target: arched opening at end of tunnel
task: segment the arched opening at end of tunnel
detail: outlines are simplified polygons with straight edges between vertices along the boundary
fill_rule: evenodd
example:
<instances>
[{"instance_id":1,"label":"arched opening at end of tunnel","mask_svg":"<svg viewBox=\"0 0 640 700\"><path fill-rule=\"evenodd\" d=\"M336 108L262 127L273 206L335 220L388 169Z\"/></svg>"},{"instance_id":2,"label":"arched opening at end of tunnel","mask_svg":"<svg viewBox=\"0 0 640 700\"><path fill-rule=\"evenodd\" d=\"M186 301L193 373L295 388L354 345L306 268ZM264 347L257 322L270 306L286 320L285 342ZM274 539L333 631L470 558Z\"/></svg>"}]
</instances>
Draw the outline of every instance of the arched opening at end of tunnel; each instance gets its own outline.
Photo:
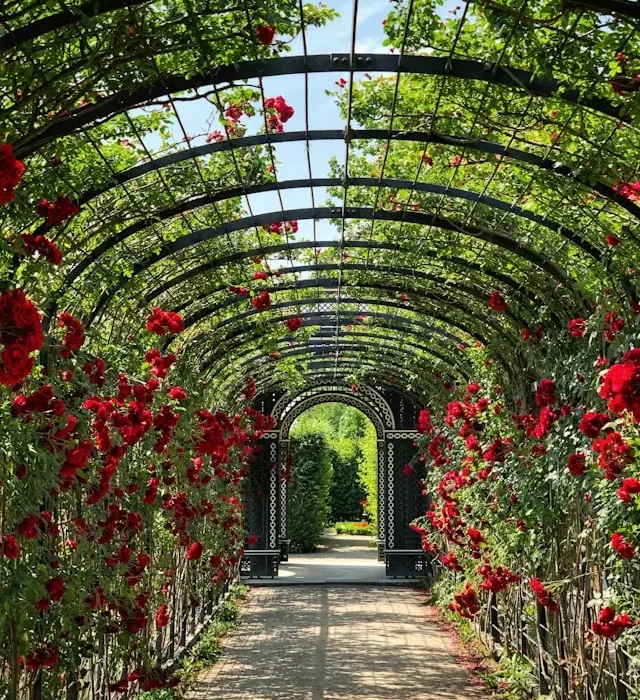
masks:
<instances>
[{"instance_id":1,"label":"arched opening at end of tunnel","mask_svg":"<svg viewBox=\"0 0 640 700\"><path fill-rule=\"evenodd\" d=\"M378 529L378 439L375 426L358 408L337 402L326 402L308 409L294 421L290 432L288 476L290 480L287 521L290 542L288 562L282 564L278 575L284 579L305 579L331 582L345 580L376 581L384 577L384 565L378 561L377 551Z\"/></svg>"}]
</instances>

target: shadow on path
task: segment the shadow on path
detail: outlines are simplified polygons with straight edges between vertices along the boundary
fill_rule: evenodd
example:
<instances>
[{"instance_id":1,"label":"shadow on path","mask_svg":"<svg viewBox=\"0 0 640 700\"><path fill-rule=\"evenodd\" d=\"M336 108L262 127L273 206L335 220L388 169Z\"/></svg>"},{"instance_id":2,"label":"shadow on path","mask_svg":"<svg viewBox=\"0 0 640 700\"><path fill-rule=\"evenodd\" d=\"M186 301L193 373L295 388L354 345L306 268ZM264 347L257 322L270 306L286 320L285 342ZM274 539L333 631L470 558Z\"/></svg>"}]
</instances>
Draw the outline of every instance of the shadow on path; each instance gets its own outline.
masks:
<instances>
[{"instance_id":1,"label":"shadow on path","mask_svg":"<svg viewBox=\"0 0 640 700\"><path fill-rule=\"evenodd\" d=\"M325 534L316 552L309 554L291 554L288 561L280 564L278 579L250 579L245 582L250 585L267 586L277 585L346 583L355 584L375 584L390 583L385 578L385 564L377 561L377 548L368 544L373 541L365 536Z\"/></svg>"},{"instance_id":2,"label":"shadow on path","mask_svg":"<svg viewBox=\"0 0 640 700\"><path fill-rule=\"evenodd\" d=\"M251 591L248 605L240 627L228 641L217 665L203 675L190 697L194 700L479 700L488 696L472 684L470 674L457 663L447 637L426 614L424 605L413 590L391 587L308 586L277 588L256 588Z\"/></svg>"}]
</instances>

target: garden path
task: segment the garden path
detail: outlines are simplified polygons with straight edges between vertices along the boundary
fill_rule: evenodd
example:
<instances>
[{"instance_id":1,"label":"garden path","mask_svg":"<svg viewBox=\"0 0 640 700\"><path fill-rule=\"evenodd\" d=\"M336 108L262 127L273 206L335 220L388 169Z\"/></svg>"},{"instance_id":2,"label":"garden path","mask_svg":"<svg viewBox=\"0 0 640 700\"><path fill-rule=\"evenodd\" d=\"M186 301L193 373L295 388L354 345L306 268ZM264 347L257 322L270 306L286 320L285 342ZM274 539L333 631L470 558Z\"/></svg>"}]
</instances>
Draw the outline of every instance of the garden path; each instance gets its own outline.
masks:
<instances>
[{"instance_id":1,"label":"garden path","mask_svg":"<svg viewBox=\"0 0 640 700\"><path fill-rule=\"evenodd\" d=\"M429 615L417 591L407 588L367 586L292 586L278 588L260 587L251 590L240 626L228 640L217 664L202 675L188 700L481 700L486 694L472 683L471 675L457 662L450 640Z\"/></svg>"},{"instance_id":2,"label":"garden path","mask_svg":"<svg viewBox=\"0 0 640 700\"><path fill-rule=\"evenodd\" d=\"M385 565L377 561L377 550L368 537L353 535L338 535L327 532L323 537L315 553L306 554L291 554L288 561L280 564L278 577L274 579L248 579L246 583L253 586L264 586L302 584L328 584L332 583L367 584L385 583Z\"/></svg>"}]
</instances>

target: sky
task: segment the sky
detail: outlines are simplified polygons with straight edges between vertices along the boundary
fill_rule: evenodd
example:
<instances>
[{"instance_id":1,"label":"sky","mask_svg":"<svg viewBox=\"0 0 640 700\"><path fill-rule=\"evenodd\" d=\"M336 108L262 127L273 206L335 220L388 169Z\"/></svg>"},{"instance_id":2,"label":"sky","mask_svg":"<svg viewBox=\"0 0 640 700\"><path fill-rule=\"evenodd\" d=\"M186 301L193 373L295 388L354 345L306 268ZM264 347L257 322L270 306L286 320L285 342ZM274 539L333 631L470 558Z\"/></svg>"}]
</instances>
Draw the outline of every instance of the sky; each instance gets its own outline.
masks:
<instances>
[{"instance_id":1,"label":"sky","mask_svg":"<svg viewBox=\"0 0 640 700\"><path fill-rule=\"evenodd\" d=\"M320 28L311 27L306 30L307 54L350 53L351 39L354 8L354 0L327 0L327 4L339 13L340 17ZM349 78L349 73L310 74L308 79L309 129L344 129L345 125L334 98L326 94L327 90L337 90L336 80ZM383 46L384 34L382 22L393 7L390 0L358 0L356 46L356 53L388 53L389 49ZM285 124L285 131L305 131L305 83L304 74L272 77L263 79L265 97L283 96L294 109L296 114ZM203 145L207 133L219 127L217 112L207 100L177 103L180 118L191 141L191 146ZM245 206L255 215L266 212L312 207L311 188L303 188L256 195L245 198ZM310 176L304 141L275 145L276 174L279 180L306 179ZM315 178L328 176L330 157L336 155L341 163L345 161L345 141L310 142L311 176ZM326 220L315 221L300 221L296 240L338 240L341 233ZM250 119L243 117L241 121L248 127L247 136L263 128L263 117ZM316 206L324 206L327 196L325 188L315 188L313 192ZM292 51L284 55L300 55L304 54L302 36L298 36L292 43ZM442 9L443 15L455 6L455 0L446 0ZM183 141L182 131L176 127L175 135L177 140ZM269 263L276 269L282 261L272 259ZM355 79L363 78L362 74L356 73Z\"/></svg>"}]
</instances>

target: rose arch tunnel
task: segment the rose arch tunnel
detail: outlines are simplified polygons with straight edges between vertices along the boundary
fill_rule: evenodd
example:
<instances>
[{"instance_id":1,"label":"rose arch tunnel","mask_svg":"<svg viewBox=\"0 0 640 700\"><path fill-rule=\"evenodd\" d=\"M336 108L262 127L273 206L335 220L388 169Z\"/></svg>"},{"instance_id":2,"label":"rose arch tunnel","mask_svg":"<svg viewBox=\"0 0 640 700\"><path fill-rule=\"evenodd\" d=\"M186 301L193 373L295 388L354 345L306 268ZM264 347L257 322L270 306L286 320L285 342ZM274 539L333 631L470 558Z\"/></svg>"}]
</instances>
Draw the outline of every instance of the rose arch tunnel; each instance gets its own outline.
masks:
<instances>
[{"instance_id":1,"label":"rose arch tunnel","mask_svg":"<svg viewBox=\"0 0 640 700\"><path fill-rule=\"evenodd\" d=\"M329 6L293 0L51 0L47 2L0 2L0 392L0 646L8 662L0 665L0 687L16 698L28 674L77 689L75 673L89 664L71 648L74 638L83 649L126 628L144 665L163 666L172 653L167 630L181 629L185 641L190 600L201 615L241 566L245 574L272 576L287 553L287 463L290 425L306 408L331 400L357 407L374 423L378 440L379 554L390 576L423 576L436 552L467 587L450 604L470 618L495 603L503 585L518 586L514 649L540 659L537 677L585 698L610 698L628 668L619 655L609 681L600 673L631 615L639 615L637 558L640 422L640 64L639 3L626 0L478 0L458 3L411 0L382 1L375 32L362 38L379 0L336 0L342 19ZM598 622L592 606L605 592L625 615ZM417 431L419 412L429 408L434 428L428 437ZM13 615L26 579L35 581L23 614ZM113 650L113 668L126 669L132 656ZM531 652L534 641L552 652ZM411 461L416 478L402 473Z\"/></svg>"}]
</instances>

